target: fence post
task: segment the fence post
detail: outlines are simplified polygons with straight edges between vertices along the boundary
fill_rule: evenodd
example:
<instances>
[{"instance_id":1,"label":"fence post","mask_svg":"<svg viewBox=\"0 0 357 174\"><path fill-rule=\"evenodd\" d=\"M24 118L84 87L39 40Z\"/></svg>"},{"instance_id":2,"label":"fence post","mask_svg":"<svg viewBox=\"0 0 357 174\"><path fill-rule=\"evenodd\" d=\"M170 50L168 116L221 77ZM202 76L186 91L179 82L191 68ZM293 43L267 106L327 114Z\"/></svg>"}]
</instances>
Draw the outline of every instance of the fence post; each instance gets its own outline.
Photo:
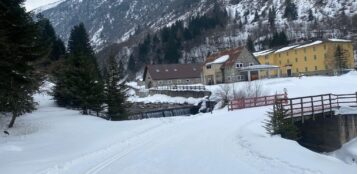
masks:
<instances>
[{"instance_id":1,"label":"fence post","mask_svg":"<svg viewBox=\"0 0 357 174\"><path fill-rule=\"evenodd\" d=\"M330 104L329 102L330 110L330 116L332 116L332 99L331 95L333 94L329 94L329 100Z\"/></svg>"},{"instance_id":2,"label":"fence post","mask_svg":"<svg viewBox=\"0 0 357 174\"><path fill-rule=\"evenodd\" d=\"M321 96L321 100L322 110L322 114L325 119L324 103L324 98L322 94Z\"/></svg>"},{"instance_id":3,"label":"fence post","mask_svg":"<svg viewBox=\"0 0 357 174\"><path fill-rule=\"evenodd\" d=\"M304 107L303 103L303 99L302 97L300 103L301 101L301 113L302 119L302 123L304 123L304 108L302 107Z\"/></svg>"},{"instance_id":4,"label":"fence post","mask_svg":"<svg viewBox=\"0 0 357 174\"><path fill-rule=\"evenodd\" d=\"M228 101L228 111L230 111L230 106L232 101Z\"/></svg>"},{"instance_id":5,"label":"fence post","mask_svg":"<svg viewBox=\"0 0 357 174\"><path fill-rule=\"evenodd\" d=\"M312 114L313 120L315 120L314 109L314 104L313 97L311 97L311 102L312 110Z\"/></svg>"},{"instance_id":6,"label":"fence post","mask_svg":"<svg viewBox=\"0 0 357 174\"><path fill-rule=\"evenodd\" d=\"M293 117L294 117L293 112L293 106L292 99L290 99L290 104L291 116L292 122L294 122Z\"/></svg>"},{"instance_id":7,"label":"fence post","mask_svg":"<svg viewBox=\"0 0 357 174\"><path fill-rule=\"evenodd\" d=\"M267 99L266 95L264 99L265 101L265 105L267 105ZM274 100L274 102L275 102L275 101Z\"/></svg>"}]
</instances>

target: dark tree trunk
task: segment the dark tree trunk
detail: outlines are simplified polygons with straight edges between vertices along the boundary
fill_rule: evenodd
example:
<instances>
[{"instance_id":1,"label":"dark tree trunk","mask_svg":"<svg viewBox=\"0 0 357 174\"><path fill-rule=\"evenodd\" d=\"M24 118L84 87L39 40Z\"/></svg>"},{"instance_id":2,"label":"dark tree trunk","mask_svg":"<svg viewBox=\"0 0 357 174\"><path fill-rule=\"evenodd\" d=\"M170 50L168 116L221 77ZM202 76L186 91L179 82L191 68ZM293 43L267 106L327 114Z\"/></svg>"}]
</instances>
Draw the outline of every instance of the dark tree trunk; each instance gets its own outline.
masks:
<instances>
[{"instance_id":1,"label":"dark tree trunk","mask_svg":"<svg viewBox=\"0 0 357 174\"><path fill-rule=\"evenodd\" d=\"M8 126L8 128L12 128L14 125L17 115L16 111L15 113L14 111L12 114L12 117L10 122Z\"/></svg>"}]
</instances>

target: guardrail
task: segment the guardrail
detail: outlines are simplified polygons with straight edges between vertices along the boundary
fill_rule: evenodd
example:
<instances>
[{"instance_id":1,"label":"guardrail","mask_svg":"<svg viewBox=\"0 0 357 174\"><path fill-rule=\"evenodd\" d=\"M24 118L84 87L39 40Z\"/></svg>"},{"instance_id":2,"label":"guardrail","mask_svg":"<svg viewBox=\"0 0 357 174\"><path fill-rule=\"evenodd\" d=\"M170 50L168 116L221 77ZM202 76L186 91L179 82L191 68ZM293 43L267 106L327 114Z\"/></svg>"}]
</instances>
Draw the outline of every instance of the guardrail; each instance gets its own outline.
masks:
<instances>
[{"instance_id":1,"label":"guardrail","mask_svg":"<svg viewBox=\"0 0 357 174\"><path fill-rule=\"evenodd\" d=\"M283 99L288 102L283 104L283 107L286 112L287 118L301 117L303 123L304 121L304 116L312 116L314 120L316 114L323 114L327 112L331 113L336 109L341 108L339 107L344 106L357 107L357 92L350 94L326 94L311 96L293 98Z\"/></svg>"},{"instance_id":2,"label":"guardrail","mask_svg":"<svg viewBox=\"0 0 357 174\"><path fill-rule=\"evenodd\" d=\"M286 102L287 97L287 93L283 93L285 94L279 94L268 96L257 97L249 98L244 98L232 100L228 102L228 110L231 111L238 109L242 109L255 107L259 107L273 105L277 100L281 100L282 102Z\"/></svg>"},{"instance_id":3,"label":"guardrail","mask_svg":"<svg viewBox=\"0 0 357 174\"><path fill-rule=\"evenodd\" d=\"M164 90L181 91L206 91L206 87L204 86L190 86L178 85L174 85L172 86L161 86L150 89L153 90Z\"/></svg>"}]
</instances>

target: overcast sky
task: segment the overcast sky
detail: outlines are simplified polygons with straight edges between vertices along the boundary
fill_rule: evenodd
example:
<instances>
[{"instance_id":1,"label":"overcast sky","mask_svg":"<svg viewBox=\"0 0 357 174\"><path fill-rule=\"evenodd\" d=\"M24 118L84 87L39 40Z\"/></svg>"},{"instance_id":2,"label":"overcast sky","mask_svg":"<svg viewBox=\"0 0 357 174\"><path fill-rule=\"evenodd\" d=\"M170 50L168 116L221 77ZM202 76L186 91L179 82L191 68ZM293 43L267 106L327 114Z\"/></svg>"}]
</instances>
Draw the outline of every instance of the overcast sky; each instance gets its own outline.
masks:
<instances>
[{"instance_id":1,"label":"overcast sky","mask_svg":"<svg viewBox=\"0 0 357 174\"><path fill-rule=\"evenodd\" d=\"M25 6L27 11L30 11L38 7L49 4L55 2L60 1L58 0L26 0L25 2Z\"/></svg>"}]
</instances>

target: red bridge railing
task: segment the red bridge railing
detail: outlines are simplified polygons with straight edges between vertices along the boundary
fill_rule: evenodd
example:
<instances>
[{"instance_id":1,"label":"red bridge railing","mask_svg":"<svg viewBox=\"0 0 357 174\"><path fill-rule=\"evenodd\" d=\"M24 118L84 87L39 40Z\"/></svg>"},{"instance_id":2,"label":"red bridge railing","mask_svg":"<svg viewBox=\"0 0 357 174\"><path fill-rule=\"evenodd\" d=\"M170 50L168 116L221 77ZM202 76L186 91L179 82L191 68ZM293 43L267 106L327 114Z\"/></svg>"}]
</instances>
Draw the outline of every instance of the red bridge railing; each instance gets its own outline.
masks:
<instances>
[{"instance_id":1,"label":"red bridge railing","mask_svg":"<svg viewBox=\"0 0 357 174\"><path fill-rule=\"evenodd\" d=\"M278 100L284 102L288 102L286 101L287 97L287 93L283 93L285 94L279 94L268 96L257 97L249 98L244 98L232 100L228 102L228 110L231 111L239 109L251 108L255 107L259 107L272 105Z\"/></svg>"}]
</instances>

